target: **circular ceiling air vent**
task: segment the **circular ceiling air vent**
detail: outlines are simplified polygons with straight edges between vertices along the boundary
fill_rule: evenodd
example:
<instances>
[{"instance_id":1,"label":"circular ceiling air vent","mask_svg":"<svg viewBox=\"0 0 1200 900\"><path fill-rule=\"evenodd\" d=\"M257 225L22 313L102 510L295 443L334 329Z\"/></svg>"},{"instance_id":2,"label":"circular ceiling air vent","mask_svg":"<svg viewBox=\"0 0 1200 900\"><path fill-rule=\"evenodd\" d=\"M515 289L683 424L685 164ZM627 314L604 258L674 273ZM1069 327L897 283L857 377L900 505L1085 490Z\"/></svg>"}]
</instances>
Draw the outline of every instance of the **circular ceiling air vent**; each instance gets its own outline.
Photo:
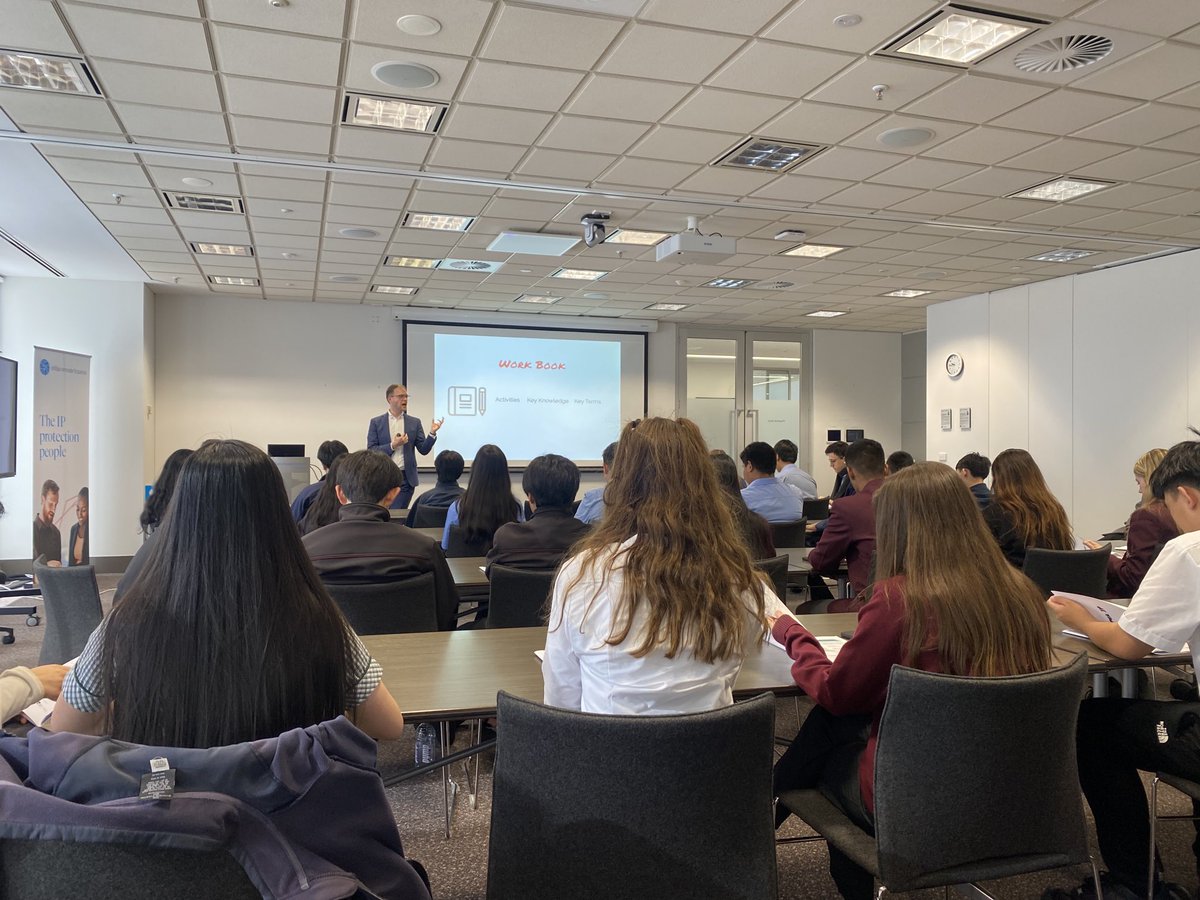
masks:
<instances>
[{"instance_id":1,"label":"circular ceiling air vent","mask_svg":"<svg viewBox=\"0 0 1200 900\"><path fill-rule=\"evenodd\" d=\"M486 271L492 269L492 264L484 261L464 260L452 260L443 263L440 268L464 271Z\"/></svg>"},{"instance_id":2,"label":"circular ceiling air vent","mask_svg":"<svg viewBox=\"0 0 1200 900\"><path fill-rule=\"evenodd\" d=\"M1112 52L1114 45L1112 39L1097 35L1070 35L1044 40L1021 51L1014 57L1014 65L1023 72L1038 73L1057 73L1081 68L1102 60Z\"/></svg>"}]
</instances>

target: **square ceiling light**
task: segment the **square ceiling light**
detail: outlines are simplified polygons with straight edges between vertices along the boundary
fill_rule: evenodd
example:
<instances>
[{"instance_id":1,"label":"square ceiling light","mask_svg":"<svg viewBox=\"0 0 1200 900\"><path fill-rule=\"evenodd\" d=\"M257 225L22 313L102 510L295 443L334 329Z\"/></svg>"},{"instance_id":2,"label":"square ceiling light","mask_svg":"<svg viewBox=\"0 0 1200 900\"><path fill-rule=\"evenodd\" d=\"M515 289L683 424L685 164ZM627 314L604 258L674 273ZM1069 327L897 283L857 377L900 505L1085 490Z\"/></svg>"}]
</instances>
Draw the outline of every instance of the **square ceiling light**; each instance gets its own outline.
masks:
<instances>
[{"instance_id":1,"label":"square ceiling light","mask_svg":"<svg viewBox=\"0 0 1200 900\"><path fill-rule=\"evenodd\" d=\"M847 314L843 311L822 310L818 310L807 314L807 317L830 318L837 317Z\"/></svg>"},{"instance_id":2,"label":"square ceiling light","mask_svg":"<svg viewBox=\"0 0 1200 900\"><path fill-rule=\"evenodd\" d=\"M372 285L369 291L376 293L406 295L413 295L417 293L418 288L410 287L387 285Z\"/></svg>"},{"instance_id":3,"label":"square ceiling light","mask_svg":"<svg viewBox=\"0 0 1200 900\"><path fill-rule=\"evenodd\" d=\"M571 279L578 280L596 280L604 277L610 272L606 271L591 270L568 268L561 268L550 274L550 277Z\"/></svg>"},{"instance_id":4,"label":"square ceiling light","mask_svg":"<svg viewBox=\"0 0 1200 900\"><path fill-rule=\"evenodd\" d=\"M923 22L894 39L879 54L958 67L968 67L976 64L1001 49L1037 31L1046 21L966 6L947 5Z\"/></svg>"},{"instance_id":5,"label":"square ceiling light","mask_svg":"<svg viewBox=\"0 0 1200 900\"><path fill-rule=\"evenodd\" d=\"M664 311L679 311L688 308L691 304L673 303L656 303L646 307L647 310Z\"/></svg>"},{"instance_id":6,"label":"square ceiling light","mask_svg":"<svg viewBox=\"0 0 1200 900\"><path fill-rule=\"evenodd\" d=\"M782 252L780 255L807 258L824 258L835 254L847 249L847 247L830 245L812 244L803 244Z\"/></svg>"},{"instance_id":7,"label":"square ceiling light","mask_svg":"<svg viewBox=\"0 0 1200 900\"><path fill-rule=\"evenodd\" d=\"M194 252L199 254L244 257L253 257L253 249L247 245L236 245L200 242L191 242L190 246Z\"/></svg>"},{"instance_id":8,"label":"square ceiling light","mask_svg":"<svg viewBox=\"0 0 1200 900\"><path fill-rule=\"evenodd\" d=\"M733 278L716 278L699 286L709 288L733 289L742 288L752 284L757 283L754 280Z\"/></svg>"},{"instance_id":9,"label":"square ceiling light","mask_svg":"<svg viewBox=\"0 0 1200 900\"><path fill-rule=\"evenodd\" d=\"M711 164L718 166L724 166L779 173L784 172L811 158L825 148L824 145L787 141L780 141L767 138L751 137Z\"/></svg>"},{"instance_id":10,"label":"square ceiling light","mask_svg":"<svg viewBox=\"0 0 1200 900\"><path fill-rule=\"evenodd\" d=\"M1010 198L1021 198L1057 202L1064 202L1112 186L1116 182L1090 180L1071 177L1065 177L1053 180L1007 195Z\"/></svg>"},{"instance_id":11,"label":"square ceiling light","mask_svg":"<svg viewBox=\"0 0 1200 900\"><path fill-rule=\"evenodd\" d=\"M516 253L529 255L560 256L579 243L581 237L574 235L550 234L525 232L503 231L486 247L490 251L505 253Z\"/></svg>"},{"instance_id":12,"label":"square ceiling light","mask_svg":"<svg viewBox=\"0 0 1200 900\"><path fill-rule=\"evenodd\" d=\"M888 297L913 298L923 296L932 292L928 290L901 289L889 292L882 295Z\"/></svg>"},{"instance_id":13,"label":"square ceiling light","mask_svg":"<svg viewBox=\"0 0 1200 900\"><path fill-rule=\"evenodd\" d=\"M81 94L91 96L103 96L85 61L78 58L12 50L0 49L0 87L11 87L45 91Z\"/></svg>"},{"instance_id":14,"label":"square ceiling light","mask_svg":"<svg viewBox=\"0 0 1200 900\"><path fill-rule=\"evenodd\" d=\"M415 258L403 256L387 256L385 260L385 265L393 267L407 267L433 269L437 266L440 260L428 258Z\"/></svg>"},{"instance_id":15,"label":"square ceiling light","mask_svg":"<svg viewBox=\"0 0 1200 900\"><path fill-rule=\"evenodd\" d=\"M445 104L396 98L380 97L348 93L345 99L341 122L346 125L396 130L415 131L425 133L436 133L447 109Z\"/></svg>"},{"instance_id":16,"label":"square ceiling light","mask_svg":"<svg viewBox=\"0 0 1200 900\"><path fill-rule=\"evenodd\" d=\"M668 233L627 229L617 229L605 239L604 243L646 246L654 246L671 235Z\"/></svg>"},{"instance_id":17,"label":"square ceiling light","mask_svg":"<svg viewBox=\"0 0 1200 900\"><path fill-rule=\"evenodd\" d=\"M164 193L168 206L173 208L200 211L209 211L240 214L244 213L244 205L240 197L230 197L194 194L169 191Z\"/></svg>"},{"instance_id":18,"label":"square ceiling light","mask_svg":"<svg viewBox=\"0 0 1200 900\"><path fill-rule=\"evenodd\" d=\"M523 303L545 305L550 305L558 302L563 298L560 296L533 294L525 294L518 297L514 302Z\"/></svg>"},{"instance_id":19,"label":"square ceiling light","mask_svg":"<svg viewBox=\"0 0 1200 900\"><path fill-rule=\"evenodd\" d=\"M210 283L217 285L248 286L258 286L259 282L257 278L253 278L237 276L222 276L212 275L208 277Z\"/></svg>"},{"instance_id":20,"label":"square ceiling light","mask_svg":"<svg viewBox=\"0 0 1200 900\"><path fill-rule=\"evenodd\" d=\"M474 220L474 216L466 216L419 212L410 212L405 214L404 218L401 223L401 227L448 231L466 231Z\"/></svg>"},{"instance_id":21,"label":"square ceiling light","mask_svg":"<svg viewBox=\"0 0 1200 900\"><path fill-rule=\"evenodd\" d=\"M1037 261L1063 263L1071 262L1088 256L1095 255L1099 252L1095 250L1063 248L1024 258L1031 261Z\"/></svg>"}]
</instances>

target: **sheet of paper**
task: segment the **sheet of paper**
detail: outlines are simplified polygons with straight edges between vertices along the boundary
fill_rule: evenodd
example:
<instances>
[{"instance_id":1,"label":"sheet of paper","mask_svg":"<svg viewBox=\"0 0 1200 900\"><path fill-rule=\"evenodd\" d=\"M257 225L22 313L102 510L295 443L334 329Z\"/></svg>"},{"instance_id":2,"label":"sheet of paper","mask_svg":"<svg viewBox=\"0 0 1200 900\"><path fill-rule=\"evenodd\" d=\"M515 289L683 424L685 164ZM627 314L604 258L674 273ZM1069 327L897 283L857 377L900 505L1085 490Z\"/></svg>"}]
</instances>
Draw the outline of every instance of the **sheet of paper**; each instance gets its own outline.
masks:
<instances>
[{"instance_id":1,"label":"sheet of paper","mask_svg":"<svg viewBox=\"0 0 1200 900\"><path fill-rule=\"evenodd\" d=\"M43 698L22 710L22 714L33 724L39 726L43 724L50 716L54 709L55 701L47 698Z\"/></svg>"},{"instance_id":2,"label":"sheet of paper","mask_svg":"<svg viewBox=\"0 0 1200 900\"><path fill-rule=\"evenodd\" d=\"M841 649L848 641L838 636L824 636L817 638L828 658L832 661L836 659Z\"/></svg>"},{"instance_id":3,"label":"sheet of paper","mask_svg":"<svg viewBox=\"0 0 1200 900\"><path fill-rule=\"evenodd\" d=\"M1097 621L1118 622L1125 610L1125 606L1111 601L1066 592L1052 591L1050 595L1073 601L1083 607Z\"/></svg>"},{"instance_id":4,"label":"sheet of paper","mask_svg":"<svg viewBox=\"0 0 1200 900\"><path fill-rule=\"evenodd\" d=\"M545 652L544 648L539 650L533 650L535 656L539 661L544 662Z\"/></svg>"}]
</instances>

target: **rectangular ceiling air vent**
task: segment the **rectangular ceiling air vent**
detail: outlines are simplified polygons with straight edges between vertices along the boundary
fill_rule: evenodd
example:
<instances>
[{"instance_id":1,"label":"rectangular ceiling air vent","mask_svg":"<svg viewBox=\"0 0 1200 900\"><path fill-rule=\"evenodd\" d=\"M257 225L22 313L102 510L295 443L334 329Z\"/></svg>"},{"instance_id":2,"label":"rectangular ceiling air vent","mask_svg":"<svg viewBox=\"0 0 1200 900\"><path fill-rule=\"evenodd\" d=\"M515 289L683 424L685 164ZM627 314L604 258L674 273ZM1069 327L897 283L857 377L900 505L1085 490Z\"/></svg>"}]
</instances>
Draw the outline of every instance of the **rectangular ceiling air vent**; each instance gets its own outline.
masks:
<instances>
[{"instance_id":1,"label":"rectangular ceiling air vent","mask_svg":"<svg viewBox=\"0 0 1200 900\"><path fill-rule=\"evenodd\" d=\"M727 153L713 162L712 165L732 167L775 173L785 172L812 158L821 151L826 149L825 145L791 141L781 141L768 138L751 136Z\"/></svg>"},{"instance_id":2,"label":"rectangular ceiling air vent","mask_svg":"<svg viewBox=\"0 0 1200 900\"><path fill-rule=\"evenodd\" d=\"M241 197L227 197L211 195L203 195L183 192L167 191L163 193L170 208L198 211L208 211L239 214L244 214L244 205Z\"/></svg>"}]
</instances>

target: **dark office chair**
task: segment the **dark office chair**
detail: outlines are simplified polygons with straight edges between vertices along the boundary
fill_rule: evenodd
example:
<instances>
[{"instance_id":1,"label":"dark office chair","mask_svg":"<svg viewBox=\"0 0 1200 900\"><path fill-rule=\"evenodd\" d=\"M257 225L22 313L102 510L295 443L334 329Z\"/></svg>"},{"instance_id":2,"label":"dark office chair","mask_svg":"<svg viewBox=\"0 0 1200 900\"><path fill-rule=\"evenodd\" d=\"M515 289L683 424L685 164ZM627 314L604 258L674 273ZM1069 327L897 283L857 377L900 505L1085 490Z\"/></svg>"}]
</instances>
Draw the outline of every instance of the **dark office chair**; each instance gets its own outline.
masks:
<instances>
[{"instance_id":1,"label":"dark office chair","mask_svg":"<svg viewBox=\"0 0 1200 900\"><path fill-rule=\"evenodd\" d=\"M805 543L807 519L802 518L796 521L788 523L771 523L770 527L774 546L778 548L803 548Z\"/></svg>"},{"instance_id":2,"label":"dark office chair","mask_svg":"<svg viewBox=\"0 0 1200 900\"><path fill-rule=\"evenodd\" d=\"M1069 592L1097 598L1105 597L1107 587L1107 565L1111 550L1111 545L1103 545L1099 549L1060 551L1032 548L1027 549L1023 572L1040 587L1047 596L1053 591Z\"/></svg>"},{"instance_id":3,"label":"dark office chair","mask_svg":"<svg viewBox=\"0 0 1200 900\"><path fill-rule=\"evenodd\" d=\"M429 572L400 581L368 584L324 584L357 634L363 635L438 631L437 608L433 573Z\"/></svg>"},{"instance_id":4,"label":"dark office chair","mask_svg":"<svg viewBox=\"0 0 1200 900\"><path fill-rule=\"evenodd\" d=\"M768 576L772 583L773 589L780 600L786 601L787 593L787 580L789 564L789 556L781 555L773 558L757 560L753 563L755 567L761 570Z\"/></svg>"},{"instance_id":5,"label":"dark office chair","mask_svg":"<svg viewBox=\"0 0 1200 900\"><path fill-rule=\"evenodd\" d=\"M771 797L775 699L769 694L716 711L685 715L646 716L594 715L547 707L500 692L498 700L498 721L486 897L496 900L559 900L566 897L755 900L776 900L776 874Z\"/></svg>"},{"instance_id":6,"label":"dark office chair","mask_svg":"<svg viewBox=\"0 0 1200 900\"><path fill-rule=\"evenodd\" d=\"M1159 772L1152 778L1149 804L1150 820L1149 852L1150 876L1147 897L1154 896L1154 875L1157 863L1156 842L1157 822L1168 820L1194 820L1196 815L1158 815L1158 790L1160 782L1178 790L1193 801L1193 811L1200 802L1200 783L1174 775Z\"/></svg>"},{"instance_id":7,"label":"dark office chair","mask_svg":"<svg viewBox=\"0 0 1200 900\"><path fill-rule=\"evenodd\" d=\"M430 507L420 504L416 508L413 514L413 522L412 527L419 528L443 528L448 514L448 507Z\"/></svg>"},{"instance_id":8,"label":"dark office chair","mask_svg":"<svg viewBox=\"0 0 1200 900\"><path fill-rule=\"evenodd\" d=\"M544 613L557 570L534 570L520 569L497 564L491 566L489 575L490 595L486 628L534 627L546 624Z\"/></svg>"},{"instance_id":9,"label":"dark office chair","mask_svg":"<svg viewBox=\"0 0 1200 900\"><path fill-rule=\"evenodd\" d=\"M91 634L100 623L103 616L100 597L94 566L49 567L39 561L34 563L34 574L41 589L46 629L39 658L39 665L62 663L79 656Z\"/></svg>"},{"instance_id":10,"label":"dark office chair","mask_svg":"<svg viewBox=\"0 0 1200 900\"><path fill-rule=\"evenodd\" d=\"M935 674L898 666L893 667L879 733L875 764L875 838L863 831L817 789L784 791L778 801L854 862L873 874L891 893L988 880L1091 862L1093 878L1097 868L1090 858L1075 755L1076 720L1088 665L1082 653L1064 667L1034 674L993 678L971 678Z\"/></svg>"},{"instance_id":11,"label":"dark office chair","mask_svg":"<svg viewBox=\"0 0 1200 900\"><path fill-rule=\"evenodd\" d=\"M805 518L809 521L816 521L828 518L829 512L829 498L803 500L802 512Z\"/></svg>"},{"instance_id":12,"label":"dark office chair","mask_svg":"<svg viewBox=\"0 0 1200 900\"><path fill-rule=\"evenodd\" d=\"M446 558L477 557L486 556L492 545L490 538L485 541L467 541L458 524L450 526L445 554Z\"/></svg>"}]
</instances>

